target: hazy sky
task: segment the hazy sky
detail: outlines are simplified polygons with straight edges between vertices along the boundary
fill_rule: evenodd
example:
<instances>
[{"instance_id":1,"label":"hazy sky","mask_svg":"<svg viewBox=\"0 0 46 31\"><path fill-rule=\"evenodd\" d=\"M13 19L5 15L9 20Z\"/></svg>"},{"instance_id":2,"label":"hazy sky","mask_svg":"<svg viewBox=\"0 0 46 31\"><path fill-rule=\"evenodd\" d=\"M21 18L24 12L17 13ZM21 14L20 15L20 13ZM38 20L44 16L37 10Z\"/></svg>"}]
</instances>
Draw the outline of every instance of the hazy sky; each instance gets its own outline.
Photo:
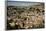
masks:
<instances>
[{"instance_id":1,"label":"hazy sky","mask_svg":"<svg viewBox=\"0 0 46 31\"><path fill-rule=\"evenodd\" d=\"M35 2L39 1L40 2L44 0L7 0L10 1L35 1Z\"/></svg>"},{"instance_id":2,"label":"hazy sky","mask_svg":"<svg viewBox=\"0 0 46 31\"><path fill-rule=\"evenodd\" d=\"M31 2L25 2L21 1L23 2L19 1L8 1L8 6L30 6L35 5L39 5L41 3L33 2L35 3Z\"/></svg>"}]
</instances>

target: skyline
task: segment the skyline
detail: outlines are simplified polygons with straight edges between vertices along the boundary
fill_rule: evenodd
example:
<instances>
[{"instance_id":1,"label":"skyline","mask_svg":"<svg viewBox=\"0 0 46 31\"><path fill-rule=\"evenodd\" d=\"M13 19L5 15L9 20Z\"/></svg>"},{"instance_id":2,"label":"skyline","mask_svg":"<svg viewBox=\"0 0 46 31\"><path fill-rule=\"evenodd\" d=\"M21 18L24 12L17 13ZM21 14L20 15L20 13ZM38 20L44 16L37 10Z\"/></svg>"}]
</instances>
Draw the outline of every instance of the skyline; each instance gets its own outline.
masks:
<instances>
[{"instance_id":1,"label":"skyline","mask_svg":"<svg viewBox=\"0 0 46 31\"><path fill-rule=\"evenodd\" d=\"M29 6L36 5L40 5L42 3L38 2L32 2L20 1L8 1L8 6Z\"/></svg>"}]
</instances>

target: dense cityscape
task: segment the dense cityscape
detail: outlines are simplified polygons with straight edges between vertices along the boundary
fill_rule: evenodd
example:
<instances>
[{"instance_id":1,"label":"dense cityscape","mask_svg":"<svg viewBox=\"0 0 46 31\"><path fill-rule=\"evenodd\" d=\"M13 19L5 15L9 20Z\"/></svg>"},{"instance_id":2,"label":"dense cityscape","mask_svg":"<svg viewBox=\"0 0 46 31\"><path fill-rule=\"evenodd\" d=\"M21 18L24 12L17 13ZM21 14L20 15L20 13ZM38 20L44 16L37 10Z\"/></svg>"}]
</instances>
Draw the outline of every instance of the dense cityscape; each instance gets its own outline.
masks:
<instances>
[{"instance_id":1,"label":"dense cityscape","mask_svg":"<svg viewBox=\"0 0 46 31\"><path fill-rule=\"evenodd\" d=\"M40 28L44 28L44 23L45 23L44 19L45 21L44 14L44 5L40 5L42 4L39 5L27 6L28 7L24 6L7 6L7 29L10 29L8 30L13 29L31 29Z\"/></svg>"}]
</instances>

